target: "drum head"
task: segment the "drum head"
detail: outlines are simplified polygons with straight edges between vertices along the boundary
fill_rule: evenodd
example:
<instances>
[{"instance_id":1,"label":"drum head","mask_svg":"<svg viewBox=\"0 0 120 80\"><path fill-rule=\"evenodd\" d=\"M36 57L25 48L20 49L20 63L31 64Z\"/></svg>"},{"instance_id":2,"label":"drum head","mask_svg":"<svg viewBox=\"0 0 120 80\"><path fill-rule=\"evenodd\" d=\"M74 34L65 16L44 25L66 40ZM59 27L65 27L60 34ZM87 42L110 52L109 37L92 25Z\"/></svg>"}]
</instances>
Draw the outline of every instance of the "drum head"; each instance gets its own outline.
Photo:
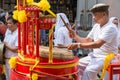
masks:
<instances>
[{"instance_id":1,"label":"drum head","mask_svg":"<svg viewBox=\"0 0 120 80\"><path fill-rule=\"evenodd\" d=\"M68 49L58 48L53 48L53 58L54 58L62 60L73 60L74 58L74 56L72 52L67 50ZM49 54L49 47L44 46L40 46L40 55L41 57L45 57L48 58Z\"/></svg>"}]
</instances>

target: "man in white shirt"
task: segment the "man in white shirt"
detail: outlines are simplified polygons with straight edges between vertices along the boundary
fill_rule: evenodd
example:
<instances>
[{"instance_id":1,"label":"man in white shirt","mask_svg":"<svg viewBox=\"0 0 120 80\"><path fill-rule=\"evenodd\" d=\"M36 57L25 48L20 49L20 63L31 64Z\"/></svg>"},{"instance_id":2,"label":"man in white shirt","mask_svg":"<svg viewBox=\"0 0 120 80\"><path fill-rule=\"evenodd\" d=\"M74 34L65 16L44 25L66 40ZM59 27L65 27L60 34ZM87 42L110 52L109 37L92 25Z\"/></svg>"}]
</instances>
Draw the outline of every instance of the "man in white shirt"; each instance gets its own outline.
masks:
<instances>
[{"instance_id":1,"label":"man in white shirt","mask_svg":"<svg viewBox=\"0 0 120 80\"><path fill-rule=\"evenodd\" d=\"M6 49L5 54L5 68L6 76L6 80L9 80L10 78L10 67L9 63L8 63L10 58L13 57L17 56L18 46L18 35L17 22L18 21L14 20L12 16L11 16L7 18L7 24L8 28L6 32L4 41L4 45Z\"/></svg>"},{"instance_id":2,"label":"man in white shirt","mask_svg":"<svg viewBox=\"0 0 120 80\"><path fill-rule=\"evenodd\" d=\"M117 53L118 53L118 49L117 34L117 27L110 22L109 19L109 10L108 12L109 5L103 4L104 3L100 3L95 5L89 10L93 13L93 18L96 23L93 27L91 31L86 38L79 37L72 29L69 34L71 38L75 39L78 43L73 43L68 45L68 49L73 50L71 49L84 48L89 48L93 49L93 52L92 52L86 57L80 59L79 62L80 74L79 72L80 78L78 79L83 80L96 80L97 78L97 76L98 72L102 70L104 63L104 61L107 56L108 55L112 53L113 55Z\"/></svg>"}]
</instances>

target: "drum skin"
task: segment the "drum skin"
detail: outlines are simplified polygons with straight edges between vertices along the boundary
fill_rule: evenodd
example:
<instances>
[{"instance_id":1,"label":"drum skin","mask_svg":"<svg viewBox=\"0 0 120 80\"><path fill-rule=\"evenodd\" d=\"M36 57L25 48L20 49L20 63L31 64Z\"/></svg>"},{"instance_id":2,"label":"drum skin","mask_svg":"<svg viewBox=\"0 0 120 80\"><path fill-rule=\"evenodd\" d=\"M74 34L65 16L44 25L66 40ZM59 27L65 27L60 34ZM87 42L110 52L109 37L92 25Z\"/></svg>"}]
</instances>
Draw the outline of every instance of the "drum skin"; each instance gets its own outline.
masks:
<instances>
[{"instance_id":1,"label":"drum skin","mask_svg":"<svg viewBox=\"0 0 120 80\"><path fill-rule=\"evenodd\" d=\"M53 54L53 59L65 61L72 60L74 59L74 57L73 53L69 50L65 48L60 48L54 47L53 49L53 53L52 56ZM40 54L40 57L44 58L48 58L49 54L49 47L45 46L40 46L40 50L39 48L40 52L39 56ZM43 59L46 60L48 59Z\"/></svg>"}]
</instances>

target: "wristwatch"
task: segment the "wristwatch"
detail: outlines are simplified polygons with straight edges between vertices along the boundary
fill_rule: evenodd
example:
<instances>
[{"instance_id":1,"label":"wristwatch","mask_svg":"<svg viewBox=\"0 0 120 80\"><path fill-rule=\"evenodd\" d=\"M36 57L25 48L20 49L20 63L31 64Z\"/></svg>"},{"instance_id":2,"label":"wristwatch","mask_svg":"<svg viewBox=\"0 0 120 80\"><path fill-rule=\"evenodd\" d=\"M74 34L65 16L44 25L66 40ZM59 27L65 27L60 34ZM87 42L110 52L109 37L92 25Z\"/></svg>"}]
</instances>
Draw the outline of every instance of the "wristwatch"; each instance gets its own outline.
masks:
<instances>
[{"instance_id":1,"label":"wristwatch","mask_svg":"<svg viewBox=\"0 0 120 80\"><path fill-rule=\"evenodd\" d=\"M78 48L80 48L80 44L82 43L78 43Z\"/></svg>"}]
</instances>

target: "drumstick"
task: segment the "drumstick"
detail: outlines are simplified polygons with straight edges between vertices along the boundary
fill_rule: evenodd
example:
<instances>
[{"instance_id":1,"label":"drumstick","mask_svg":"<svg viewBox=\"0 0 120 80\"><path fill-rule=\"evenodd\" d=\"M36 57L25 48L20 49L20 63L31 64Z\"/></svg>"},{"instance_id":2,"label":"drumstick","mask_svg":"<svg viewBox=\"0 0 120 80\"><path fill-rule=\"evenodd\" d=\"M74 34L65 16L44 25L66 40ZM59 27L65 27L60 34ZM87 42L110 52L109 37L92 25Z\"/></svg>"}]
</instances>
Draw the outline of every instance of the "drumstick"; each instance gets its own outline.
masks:
<instances>
[{"instance_id":1,"label":"drumstick","mask_svg":"<svg viewBox=\"0 0 120 80\"><path fill-rule=\"evenodd\" d=\"M53 47L62 48L67 48L67 46L55 46Z\"/></svg>"},{"instance_id":2,"label":"drumstick","mask_svg":"<svg viewBox=\"0 0 120 80\"><path fill-rule=\"evenodd\" d=\"M71 30L68 25L64 20L62 16L60 14L60 17L62 20L64 24L68 30L68 31L72 31Z\"/></svg>"},{"instance_id":3,"label":"drumstick","mask_svg":"<svg viewBox=\"0 0 120 80\"><path fill-rule=\"evenodd\" d=\"M73 30L76 24L76 20L72 26L72 28Z\"/></svg>"}]
</instances>

